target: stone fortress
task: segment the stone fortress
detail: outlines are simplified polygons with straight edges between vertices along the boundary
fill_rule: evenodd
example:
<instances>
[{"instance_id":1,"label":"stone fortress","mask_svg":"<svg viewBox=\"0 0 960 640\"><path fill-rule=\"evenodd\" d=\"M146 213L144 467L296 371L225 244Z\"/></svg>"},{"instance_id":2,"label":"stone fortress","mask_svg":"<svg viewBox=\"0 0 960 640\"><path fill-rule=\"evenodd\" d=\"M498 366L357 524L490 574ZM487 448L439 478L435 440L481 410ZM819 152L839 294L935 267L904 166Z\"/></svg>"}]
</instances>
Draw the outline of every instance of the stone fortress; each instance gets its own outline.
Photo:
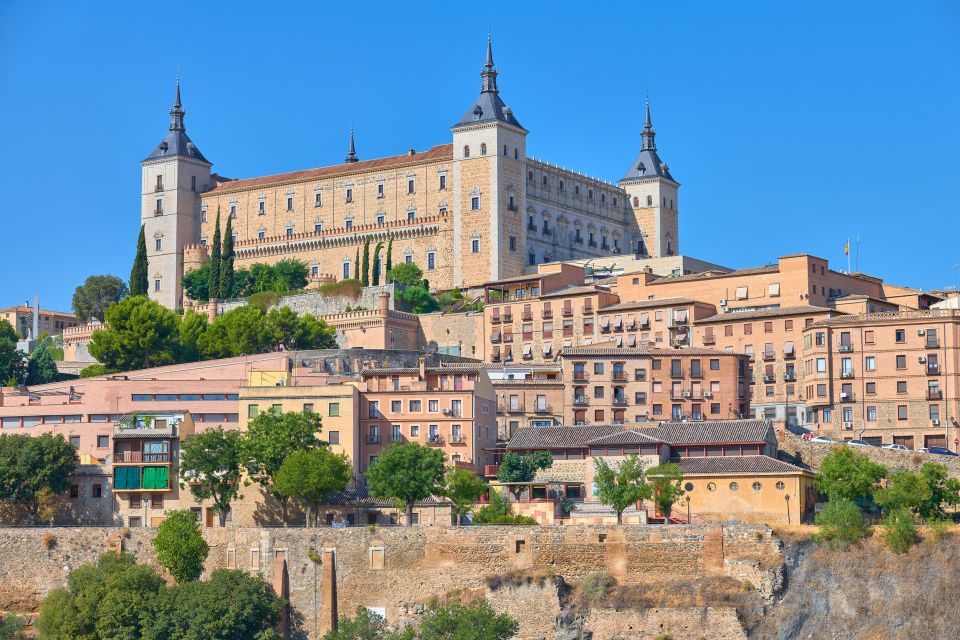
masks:
<instances>
[{"instance_id":1,"label":"stone fortress","mask_svg":"<svg viewBox=\"0 0 960 640\"><path fill-rule=\"evenodd\" d=\"M526 130L501 96L489 38L479 96L451 128L452 141L424 151L368 160L358 158L352 130L344 164L234 181L210 172L212 165L186 133L179 82L166 136L142 163L141 217L147 240L151 297L172 309L183 306L182 275L206 261L218 211L224 228L230 217L235 241L237 266L294 258L309 264L313 278L356 278L356 255L368 238L374 243L394 238L394 262L416 262L435 289L472 287L491 281L523 274L527 267L545 262L628 254L643 258L679 255L678 184L657 152L648 101L639 154L616 185L527 157Z\"/></svg>"}]
</instances>

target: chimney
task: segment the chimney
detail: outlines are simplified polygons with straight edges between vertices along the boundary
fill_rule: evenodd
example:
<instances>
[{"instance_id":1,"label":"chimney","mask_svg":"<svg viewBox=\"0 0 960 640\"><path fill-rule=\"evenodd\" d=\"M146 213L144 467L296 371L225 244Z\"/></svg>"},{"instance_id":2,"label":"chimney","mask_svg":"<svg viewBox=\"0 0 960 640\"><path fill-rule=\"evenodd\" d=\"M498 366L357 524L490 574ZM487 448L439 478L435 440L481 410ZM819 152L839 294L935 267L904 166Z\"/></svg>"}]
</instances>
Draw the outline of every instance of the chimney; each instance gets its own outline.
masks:
<instances>
[{"instance_id":1,"label":"chimney","mask_svg":"<svg viewBox=\"0 0 960 640\"><path fill-rule=\"evenodd\" d=\"M411 149L408 149L408 156L412 156L416 153L414 149L413 148L409 148Z\"/></svg>"},{"instance_id":2,"label":"chimney","mask_svg":"<svg viewBox=\"0 0 960 640\"><path fill-rule=\"evenodd\" d=\"M39 297L35 294L34 301L33 319L32 336L33 339L37 339L39 332L39 315L40 311L39 302Z\"/></svg>"}]
</instances>

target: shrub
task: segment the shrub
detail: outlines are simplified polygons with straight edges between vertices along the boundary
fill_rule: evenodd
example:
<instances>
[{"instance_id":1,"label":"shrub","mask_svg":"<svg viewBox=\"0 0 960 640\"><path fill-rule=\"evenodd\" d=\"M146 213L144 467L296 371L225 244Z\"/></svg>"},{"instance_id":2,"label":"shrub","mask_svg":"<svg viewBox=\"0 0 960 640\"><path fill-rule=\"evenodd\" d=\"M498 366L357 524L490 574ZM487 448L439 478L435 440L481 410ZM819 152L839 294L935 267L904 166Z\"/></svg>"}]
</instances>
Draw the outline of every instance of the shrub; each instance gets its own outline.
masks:
<instances>
[{"instance_id":1,"label":"shrub","mask_svg":"<svg viewBox=\"0 0 960 640\"><path fill-rule=\"evenodd\" d=\"M613 592L617 585L615 578L605 571L597 571L586 575L580 583L578 587L578 594L581 604L588 605L600 604L607 599L609 595Z\"/></svg>"},{"instance_id":2,"label":"shrub","mask_svg":"<svg viewBox=\"0 0 960 640\"><path fill-rule=\"evenodd\" d=\"M46 532L43 536L42 540L44 547L48 549L52 549L56 544L56 536L51 532Z\"/></svg>"},{"instance_id":3,"label":"shrub","mask_svg":"<svg viewBox=\"0 0 960 640\"><path fill-rule=\"evenodd\" d=\"M930 519L926 524L934 540L939 540L946 536L949 532L949 529L952 523L949 519Z\"/></svg>"},{"instance_id":4,"label":"shrub","mask_svg":"<svg viewBox=\"0 0 960 640\"><path fill-rule=\"evenodd\" d=\"M82 369L79 374L79 378L84 378L95 377L109 374L111 372L104 364L93 364Z\"/></svg>"},{"instance_id":5,"label":"shrub","mask_svg":"<svg viewBox=\"0 0 960 640\"><path fill-rule=\"evenodd\" d=\"M859 507L848 499L829 500L821 513L816 516L816 523L820 528L820 532L816 537L818 542L825 543L832 548L845 548L860 541L869 535L871 529L864 521Z\"/></svg>"},{"instance_id":6,"label":"shrub","mask_svg":"<svg viewBox=\"0 0 960 640\"><path fill-rule=\"evenodd\" d=\"M0 640L26 640L27 636L24 631L26 627L26 621L21 617L13 614L9 614L0 618Z\"/></svg>"},{"instance_id":7,"label":"shrub","mask_svg":"<svg viewBox=\"0 0 960 640\"><path fill-rule=\"evenodd\" d=\"M907 509L895 509L887 514L882 522L885 532L883 536L884 541L891 550L899 554L906 553L917 542L918 534L913 515Z\"/></svg>"},{"instance_id":8,"label":"shrub","mask_svg":"<svg viewBox=\"0 0 960 640\"><path fill-rule=\"evenodd\" d=\"M261 291L251 295L247 301L248 304L256 306L265 312L271 307L279 303L281 297L280 294L274 291Z\"/></svg>"},{"instance_id":9,"label":"shrub","mask_svg":"<svg viewBox=\"0 0 960 640\"><path fill-rule=\"evenodd\" d=\"M363 286L359 279L346 279L338 281L324 284L318 287L317 291L325 295L345 297L350 298L354 300L358 299L361 294Z\"/></svg>"}]
</instances>

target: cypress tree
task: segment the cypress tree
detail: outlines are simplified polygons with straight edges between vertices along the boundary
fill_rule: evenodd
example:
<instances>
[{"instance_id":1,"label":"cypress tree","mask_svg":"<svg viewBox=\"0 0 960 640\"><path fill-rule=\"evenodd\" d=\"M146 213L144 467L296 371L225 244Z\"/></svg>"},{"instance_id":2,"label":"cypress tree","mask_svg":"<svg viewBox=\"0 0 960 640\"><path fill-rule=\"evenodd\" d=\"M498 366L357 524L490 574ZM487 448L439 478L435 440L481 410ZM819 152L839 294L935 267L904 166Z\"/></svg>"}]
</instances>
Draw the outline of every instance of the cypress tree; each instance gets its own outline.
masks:
<instances>
[{"instance_id":1,"label":"cypress tree","mask_svg":"<svg viewBox=\"0 0 960 640\"><path fill-rule=\"evenodd\" d=\"M384 282L387 283L386 275L392 268L392 251L393 239L392 234L389 239L387 247L386 260L386 266Z\"/></svg>"},{"instance_id":2,"label":"cypress tree","mask_svg":"<svg viewBox=\"0 0 960 640\"><path fill-rule=\"evenodd\" d=\"M140 230L135 259L132 268L130 278L129 288L131 296L143 295L147 295L149 287L148 282L148 267L145 237L145 227L142 225Z\"/></svg>"},{"instance_id":3,"label":"cypress tree","mask_svg":"<svg viewBox=\"0 0 960 640\"><path fill-rule=\"evenodd\" d=\"M364 247L361 268L361 284L365 287L370 285L370 274L369 270L370 266L369 260L370 256L370 238L365 239Z\"/></svg>"},{"instance_id":4,"label":"cypress tree","mask_svg":"<svg viewBox=\"0 0 960 640\"><path fill-rule=\"evenodd\" d=\"M223 238L223 248L220 258L221 262L220 271L220 293L223 298L229 298L233 296L234 278L234 259L235 255L233 243L232 226L232 222L229 215L228 220Z\"/></svg>"},{"instance_id":5,"label":"cypress tree","mask_svg":"<svg viewBox=\"0 0 960 640\"><path fill-rule=\"evenodd\" d=\"M209 299L221 299L221 281L220 277L221 269L221 244L220 221L220 211L218 207L215 225L215 231L211 245L210 258L210 267L208 281L208 293Z\"/></svg>"},{"instance_id":6,"label":"cypress tree","mask_svg":"<svg viewBox=\"0 0 960 640\"><path fill-rule=\"evenodd\" d=\"M360 249L358 245L353 270L353 278L360 280Z\"/></svg>"},{"instance_id":7,"label":"cypress tree","mask_svg":"<svg viewBox=\"0 0 960 640\"><path fill-rule=\"evenodd\" d=\"M376 245L374 253L373 264L372 282L373 286L379 286L380 282L381 271L380 267L381 267L380 253L385 244L381 241Z\"/></svg>"}]
</instances>

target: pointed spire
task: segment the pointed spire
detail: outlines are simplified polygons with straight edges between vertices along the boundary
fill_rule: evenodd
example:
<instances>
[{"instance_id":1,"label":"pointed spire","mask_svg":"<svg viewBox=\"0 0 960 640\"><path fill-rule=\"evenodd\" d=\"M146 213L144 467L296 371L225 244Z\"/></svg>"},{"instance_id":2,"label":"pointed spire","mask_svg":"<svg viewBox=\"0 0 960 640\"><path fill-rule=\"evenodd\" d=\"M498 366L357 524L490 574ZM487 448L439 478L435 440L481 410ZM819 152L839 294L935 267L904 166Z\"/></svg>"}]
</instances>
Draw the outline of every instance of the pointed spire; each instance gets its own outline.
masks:
<instances>
[{"instance_id":1,"label":"pointed spire","mask_svg":"<svg viewBox=\"0 0 960 640\"><path fill-rule=\"evenodd\" d=\"M348 152L345 158L345 163L353 163L359 161L359 158L355 150L354 133L352 126L350 129L349 143L349 147Z\"/></svg>"},{"instance_id":2,"label":"pointed spire","mask_svg":"<svg viewBox=\"0 0 960 640\"><path fill-rule=\"evenodd\" d=\"M182 107L180 91L180 84L179 73L177 77L175 99L174 104L170 112L171 120L169 128L171 130L185 130L184 123L184 117L185 113Z\"/></svg>"},{"instance_id":3,"label":"pointed spire","mask_svg":"<svg viewBox=\"0 0 960 640\"><path fill-rule=\"evenodd\" d=\"M488 37L486 55L486 62L481 72L482 82L481 93L498 93L496 80L497 76L497 72L494 66L492 50L492 43L490 34L488 30Z\"/></svg>"},{"instance_id":4,"label":"pointed spire","mask_svg":"<svg viewBox=\"0 0 960 640\"><path fill-rule=\"evenodd\" d=\"M656 150L655 139L656 133L652 126L649 101L649 93L647 93L646 101L645 120L644 126L641 133L642 141L642 149Z\"/></svg>"}]
</instances>

